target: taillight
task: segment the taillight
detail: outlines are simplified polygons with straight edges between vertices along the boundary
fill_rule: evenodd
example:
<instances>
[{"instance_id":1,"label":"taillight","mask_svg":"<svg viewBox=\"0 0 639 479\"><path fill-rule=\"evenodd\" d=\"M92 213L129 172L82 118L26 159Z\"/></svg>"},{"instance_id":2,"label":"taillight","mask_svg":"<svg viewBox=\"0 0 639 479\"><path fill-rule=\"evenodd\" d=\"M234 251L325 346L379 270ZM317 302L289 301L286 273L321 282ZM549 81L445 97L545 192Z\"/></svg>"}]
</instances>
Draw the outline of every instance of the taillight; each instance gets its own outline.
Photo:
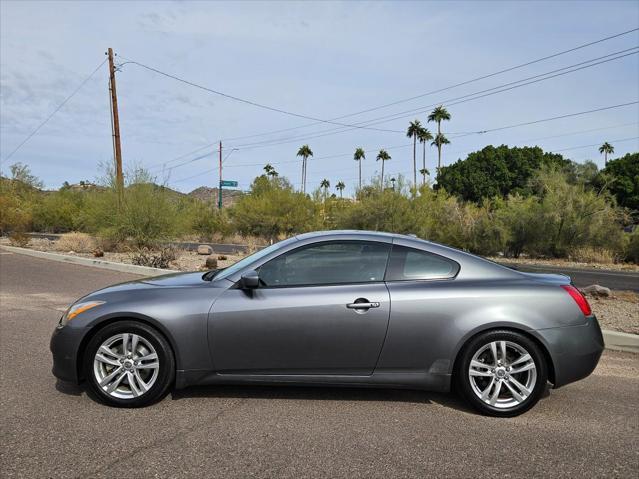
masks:
<instances>
[{"instance_id":1,"label":"taillight","mask_svg":"<svg viewBox=\"0 0 639 479\"><path fill-rule=\"evenodd\" d=\"M591 308L588 302L582 293L578 289L571 285L561 285L562 288L571 296L585 316L591 316L592 312Z\"/></svg>"}]
</instances>

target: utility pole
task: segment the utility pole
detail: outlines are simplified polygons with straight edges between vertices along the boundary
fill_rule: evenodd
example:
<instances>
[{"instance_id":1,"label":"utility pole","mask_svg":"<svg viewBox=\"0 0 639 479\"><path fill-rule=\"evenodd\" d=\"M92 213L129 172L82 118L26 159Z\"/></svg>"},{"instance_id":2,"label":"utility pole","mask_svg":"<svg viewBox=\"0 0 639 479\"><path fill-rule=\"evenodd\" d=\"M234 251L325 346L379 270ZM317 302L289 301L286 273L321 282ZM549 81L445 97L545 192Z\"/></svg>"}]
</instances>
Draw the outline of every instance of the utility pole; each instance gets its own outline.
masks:
<instances>
[{"instance_id":1,"label":"utility pole","mask_svg":"<svg viewBox=\"0 0 639 479\"><path fill-rule=\"evenodd\" d=\"M114 56L112 48L108 48L108 55L110 78L110 86L113 130L112 130L116 171L116 187L118 194L119 203L121 204L122 196L124 185L122 166L120 135L119 120L116 85L115 74Z\"/></svg>"},{"instance_id":2,"label":"utility pole","mask_svg":"<svg viewBox=\"0 0 639 479\"><path fill-rule=\"evenodd\" d=\"M219 177L218 198L218 209L221 210L222 208L222 143L220 140L219 145Z\"/></svg>"}]
</instances>

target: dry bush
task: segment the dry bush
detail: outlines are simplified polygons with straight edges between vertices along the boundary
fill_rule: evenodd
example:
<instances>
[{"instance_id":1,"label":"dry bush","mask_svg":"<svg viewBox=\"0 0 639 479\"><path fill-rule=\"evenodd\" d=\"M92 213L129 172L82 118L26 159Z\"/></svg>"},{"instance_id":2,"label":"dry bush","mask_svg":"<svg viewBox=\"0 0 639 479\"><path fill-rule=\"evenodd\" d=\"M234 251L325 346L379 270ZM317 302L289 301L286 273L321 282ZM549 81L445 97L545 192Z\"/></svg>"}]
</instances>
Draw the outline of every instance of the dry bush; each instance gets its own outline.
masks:
<instances>
[{"instance_id":1,"label":"dry bush","mask_svg":"<svg viewBox=\"0 0 639 479\"><path fill-rule=\"evenodd\" d=\"M167 246L155 251L147 248L143 248L134 253L132 257L132 264L137 265L156 268L167 269L172 261L174 261L177 257L177 252L175 248L171 246Z\"/></svg>"},{"instance_id":2,"label":"dry bush","mask_svg":"<svg viewBox=\"0 0 639 479\"><path fill-rule=\"evenodd\" d=\"M246 241L247 242L243 243L247 245L247 252L248 254L252 254L261 249L260 243L253 237L246 237Z\"/></svg>"},{"instance_id":3,"label":"dry bush","mask_svg":"<svg viewBox=\"0 0 639 479\"><path fill-rule=\"evenodd\" d=\"M259 245L263 245L266 244L264 239L260 238L256 236L246 235L236 233L224 235L219 233L212 234L212 241L216 243L238 244L245 245L252 243Z\"/></svg>"},{"instance_id":4,"label":"dry bush","mask_svg":"<svg viewBox=\"0 0 639 479\"><path fill-rule=\"evenodd\" d=\"M75 232L70 232L62 235L59 240L56 241L55 245L55 249L59 251L72 251L82 253L91 253L96 249L97 245L96 240L91 236L85 233Z\"/></svg>"},{"instance_id":5,"label":"dry bush","mask_svg":"<svg viewBox=\"0 0 639 479\"><path fill-rule=\"evenodd\" d=\"M28 235L21 231L13 231L9 236L10 245L18 247L25 247L29 245L30 239Z\"/></svg>"},{"instance_id":6,"label":"dry bush","mask_svg":"<svg viewBox=\"0 0 639 479\"><path fill-rule=\"evenodd\" d=\"M129 248L122 242L118 242L110 238L96 237L95 239L96 247L104 252L128 252Z\"/></svg>"},{"instance_id":7,"label":"dry bush","mask_svg":"<svg viewBox=\"0 0 639 479\"><path fill-rule=\"evenodd\" d=\"M569 259L576 262L587 263L610 264L615 263L617 259L611 250L603 248L583 247L573 249L569 254Z\"/></svg>"}]
</instances>

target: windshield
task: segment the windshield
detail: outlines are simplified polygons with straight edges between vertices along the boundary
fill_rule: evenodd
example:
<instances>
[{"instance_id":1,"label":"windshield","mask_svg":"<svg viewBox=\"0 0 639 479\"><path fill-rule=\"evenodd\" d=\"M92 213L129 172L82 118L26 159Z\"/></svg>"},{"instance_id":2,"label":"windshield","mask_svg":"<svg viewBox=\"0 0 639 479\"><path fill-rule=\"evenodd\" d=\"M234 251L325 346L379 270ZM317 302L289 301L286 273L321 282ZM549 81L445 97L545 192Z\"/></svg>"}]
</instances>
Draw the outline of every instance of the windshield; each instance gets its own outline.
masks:
<instances>
[{"instance_id":1,"label":"windshield","mask_svg":"<svg viewBox=\"0 0 639 479\"><path fill-rule=\"evenodd\" d=\"M234 274L254 262L277 250L283 246L297 240L293 237L273 244L257 252L242 259L229 267L224 269L214 276L214 280L224 279Z\"/></svg>"}]
</instances>

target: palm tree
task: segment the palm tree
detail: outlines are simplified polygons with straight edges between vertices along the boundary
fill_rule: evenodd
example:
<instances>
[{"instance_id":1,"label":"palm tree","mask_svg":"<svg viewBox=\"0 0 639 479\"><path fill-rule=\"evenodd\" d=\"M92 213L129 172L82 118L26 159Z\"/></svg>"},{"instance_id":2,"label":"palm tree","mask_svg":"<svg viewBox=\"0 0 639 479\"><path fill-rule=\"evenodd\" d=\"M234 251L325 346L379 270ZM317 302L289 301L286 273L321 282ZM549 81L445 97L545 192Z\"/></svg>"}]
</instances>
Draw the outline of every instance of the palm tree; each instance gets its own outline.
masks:
<instances>
[{"instance_id":1,"label":"palm tree","mask_svg":"<svg viewBox=\"0 0 639 479\"><path fill-rule=\"evenodd\" d=\"M336 189L339 190L340 196L340 198L344 197L341 195L344 193L342 193L345 188L345 184L341 181L339 181L336 186Z\"/></svg>"},{"instance_id":2,"label":"palm tree","mask_svg":"<svg viewBox=\"0 0 639 479\"><path fill-rule=\"evenodd\" d=\"M391 159L391 157L384 149L380 149L380 150L376 158L377 161L381 160L382 162L381 177L381 188L383 192L384 184L384 167L385 161L387 161Z\"/></svg>"},{"instance_id":3,"label":"palm tree","mask_svg":"<svg viewBox=\"0 0 639 479\"><path fill-rule=\"evenodd\" d=\"M426 176L430 175L429 169L423 168L419 170L419 172L423 177L423 185L427 184L426 183Z\"/></svg>"},{"instance_id":4,"label":"palm tree","mask_svg":"<svg viewBox=\"0 0 639 479\"><path fill-rule=\"evenodd\" d=\"M328 193L328 189L330 186L330 181L325 178L321 181L320 186L320 187L324 189L324 199L325 199Z\"/></svg>"},{"instance_id":5,"label":"palm tree","mask_svg":"<svg viewBox=\"0 0 639 479\"><path fill-rule=\"evenodd\" d=\"M273 166L269 163L267 163L263 168L267 176L274 177L278 176L278 173Z\"/></svg>"},{"instance_id":6,"label":"palm tree","mask_svg":"<svg viewBox=\"0 0 639 479\"><path fill-rule=\"evenodd\" d=\"M435 138L431 145L433 145L437 146L440 157L441 159L441 149L443 145L451 143L450 142L443 134L439 133L438 133ZM437 178L439 176L440 168L441 163L438 160L437 175L436 173Z\"/></svg>"},{"instance_id":7,"label":"palm tree","mask_svg":"<svg viewBox=\"0 0 639 479\"><path fill-rule=\"evenodd\" d=\"M414 186L417 190L417 178L416 155L416 145L417 139L422 128L420 121L416 119L410 122L407 131L406 136L413 139L413 164L414 182Z\"/></svg>"},{"instance_id":8,"label":"palm tree","mask_svg":"<svg viewBox=\"0 0 639 479\"><path fill-rule=\"evenodd\" d=\"M362 179L361 160L366 158L365 157L365 152L363 148L359 147L355 150L354 156L354 160L359 162L359 189L361 190L362 186L361 177Z\"/></svg>"},{"instance_id":9,"label":"palm tree","mask_svg":"<svg viewBox=\"0 0 639 479\"><path fill-rule=\"evenodd\" d=\"M607 161L608 155L614 153L614 148L610 143L606 142L600 146L599 150L600 154L604 153L605 157L605 161L604 165L607 165Z\"/></svg>"},{"instance_id":10,"label":"palm tree","mask_svg":"<svg viewBox=\"0 0 639 479\"><path fill-rule=\"evenodd\" d=\"M434 138L430 131L426 128L422 128L418 134L419 141L423 146L423 154L422 169L419 170L422 175L423 179L423 186L426 182L426 175L429 174L426 168L426 147L428 142Z\"/></svg>"},{"instance_id":11,"label":"palm tree","mask_svg":"<svg viewBox=\"0 0 639 479\"><path fill-rule=\"evenodd\" d=\"M451 117L450 113L446 109L446 108L441 105L434 109L428 117L428 122L437 122L437 136L441 135L441 121L450 121ZM438 147L438 172L441 167L441 145L450 142L449 141L445 142L440 142L440 145Z\"/></svg>"},{"instance_id":12,"label":"palm tree","mask_svg":"<svg viewBox=\"0 0 639 479\"><path fill-rule=\"evenodd\" d=\"M313 153L308 145L304 145L300 147L297 153L297 156L301 156L303 158L302 167L302 192L305 193L306 191L306 171L307 161L308 157L312 157Z\"/></svg>"}]
</instances>

